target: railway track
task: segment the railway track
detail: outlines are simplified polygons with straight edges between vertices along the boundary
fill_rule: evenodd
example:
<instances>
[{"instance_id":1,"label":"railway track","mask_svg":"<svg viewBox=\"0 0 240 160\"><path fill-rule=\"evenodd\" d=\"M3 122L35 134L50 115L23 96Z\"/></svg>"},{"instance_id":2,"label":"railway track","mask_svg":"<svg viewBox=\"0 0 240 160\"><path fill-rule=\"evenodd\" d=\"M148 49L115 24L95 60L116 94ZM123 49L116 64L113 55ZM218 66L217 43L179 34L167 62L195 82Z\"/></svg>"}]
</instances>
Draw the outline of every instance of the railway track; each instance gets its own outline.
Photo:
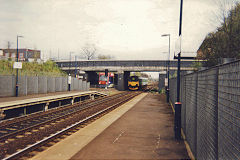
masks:
<instances>
[{"instance_id":1,"label":"railway track","mask_svg":"<svg viewBox=\"0 0 240 160\"><path fill-rule=\"evenodd\" d=\"M114 95L86 102L63 107L45 112L11 120L0 123L0 159L17 159L22 156L49 142L66 133L67 133L80 125L80 126L84 125L101 116L131 99L140 93L138 92L126 92Z\"/></svg>"}]
</instances>

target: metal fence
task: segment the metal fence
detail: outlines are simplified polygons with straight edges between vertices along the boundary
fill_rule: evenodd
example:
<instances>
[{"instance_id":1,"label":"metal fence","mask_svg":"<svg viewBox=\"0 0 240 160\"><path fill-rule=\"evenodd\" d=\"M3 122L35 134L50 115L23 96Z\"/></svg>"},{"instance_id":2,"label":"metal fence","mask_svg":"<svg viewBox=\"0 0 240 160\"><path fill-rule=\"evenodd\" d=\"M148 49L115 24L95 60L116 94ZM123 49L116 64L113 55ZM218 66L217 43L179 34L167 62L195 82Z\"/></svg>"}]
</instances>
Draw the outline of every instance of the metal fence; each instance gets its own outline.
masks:
<instances>
[{"instance_id":1,"label":"metal fence","mask_svg":"<svg viewBox=\"0 0 240 160\"><path fill-rule=\"evenodd\" d=\"M182 117L181 121L183 130L186 136L186 138L196 159L226 159L231 160L240 159L240 61L230 63L206 70L193 73L181 76L181 94L182 110L181 115ZM176 78L170 79L170 99L173 104L176 102Z\"/></svg>"}]
</instances>

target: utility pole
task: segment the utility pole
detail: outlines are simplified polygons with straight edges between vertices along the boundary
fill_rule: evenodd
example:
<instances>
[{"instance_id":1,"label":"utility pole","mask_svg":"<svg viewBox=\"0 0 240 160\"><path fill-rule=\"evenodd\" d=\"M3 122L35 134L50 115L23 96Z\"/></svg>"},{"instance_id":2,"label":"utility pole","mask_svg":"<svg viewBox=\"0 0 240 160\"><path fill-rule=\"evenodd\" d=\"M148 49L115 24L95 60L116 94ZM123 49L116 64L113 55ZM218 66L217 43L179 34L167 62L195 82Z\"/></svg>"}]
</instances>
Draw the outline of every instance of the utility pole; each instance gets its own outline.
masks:
<instances>
[{"instance_id":1,"label":"utility pole","mask_svg":"<svg viewBox=\"0 0 240 160\"><path fill-rule=\"evenodd\" d=\"M18 67L15 69L17 69L16 72L16 97L18 97ZM16 54L17 64L18 62L19 57L18 50L18 38L23 38L23 36L18 36L17 34L17 50Z\"/></svg>"},{"instance_id":2,"label":"utility pole","mask_svg":"<svg viewBox=\"0 0 240 160\"><path fill-rule=\"evenodd\" d=\"M75 55L75 79L77 76L77 55Z\"/></svg>"},{"instance_id":3,"label":"utility pole","mask_svg":"<svg viewBox=\"0 0 240 160\"><path fill-rule=\"evenodd\" d=\"M169 67L170 63L170 34L165 34L161 36L163 37L168 36L169 38L169 47L168 58L166 68L167 68L166 75L165 83L166 93L166 100L168 104L169 102L169 73L170 65Z\"/></svg>"},{"instance_id":4,"label":"utility pole","mask_svg":"<svg viewBox=\"0 0 240 160\"><path fill-rule=\"evenodd\" d=\"M68 72L70 76L70 72L71 62L71 56L73 53L74 52L70 52L69 57L69 72Z\"/></svg>"},{"instance_id":5,"label":"utility pole","mask_svg":"<svg viewBox=\"0 0 240 160\"><path fill-rule=\"evenodd\" d=\"M59 47L58 49L58 62L59 60Z\"/></svg>"},{"instance_id":6,"label":"utility pole","mask_svg":"<svg viewBox=\"0 0 240 160\"><path fill-rule=\"evenodd\" d=\"M178 54L178 58L177 56L178 62L177 79L177 101L175 103L175 109L174 126L175 138L176 140L180 140L181 138L181 107L182 105L180 101L180 75L181 59L181 44L182 28L182 14L183 0L181 0L180 9L180 16L179 29L180 45L180 52Z\"/></svg>"}]
</instances>

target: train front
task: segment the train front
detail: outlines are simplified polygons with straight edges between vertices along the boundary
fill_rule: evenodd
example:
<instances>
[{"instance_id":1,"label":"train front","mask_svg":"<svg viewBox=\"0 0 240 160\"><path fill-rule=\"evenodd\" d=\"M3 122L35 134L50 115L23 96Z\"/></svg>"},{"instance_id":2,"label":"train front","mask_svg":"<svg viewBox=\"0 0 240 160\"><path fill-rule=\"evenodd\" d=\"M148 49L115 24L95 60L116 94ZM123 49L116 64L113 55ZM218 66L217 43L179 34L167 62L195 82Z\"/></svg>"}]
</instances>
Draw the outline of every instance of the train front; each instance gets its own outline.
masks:
<instances>
[{"instance_id":1,"label":"train front","mask_svg":"<svg viewBox=\"0 0 240 160\"><path fill-rule=\"evenodd\" d=\"M130 76L128 80L128 89L133 91L138 90L139 90L139 78L136 76Z\"/></svg>"}]
</instances>

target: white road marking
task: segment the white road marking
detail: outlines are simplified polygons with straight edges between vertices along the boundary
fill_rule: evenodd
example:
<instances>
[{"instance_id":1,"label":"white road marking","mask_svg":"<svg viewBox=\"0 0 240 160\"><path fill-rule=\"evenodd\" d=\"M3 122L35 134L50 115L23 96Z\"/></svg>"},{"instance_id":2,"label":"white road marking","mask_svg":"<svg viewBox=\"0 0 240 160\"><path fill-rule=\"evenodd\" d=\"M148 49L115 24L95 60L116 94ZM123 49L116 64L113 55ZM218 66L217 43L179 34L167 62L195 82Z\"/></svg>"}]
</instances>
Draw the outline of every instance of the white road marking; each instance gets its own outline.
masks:
<instances>
[{"instance_id":1,"label":"white road marking","mask_svg":"<svg viewBox=\"0 0 240 160\"><path fill-rule=\"evenodd\" d=\"M121 132L118 136L113 142L114 144L117 140L118 142L118 140L122 135L125 131L121 131Z\"/></svg>"},{"instance_id":2,"label":"white road marking","mask_svg":"<svg viewBox=\"0 0 240 160\"><path fill-rule=\"evenodd\" d=\"M157 139L157 141L156 150L159 146L160 140L160 133Z\"/></svg>"}]
</instances>

